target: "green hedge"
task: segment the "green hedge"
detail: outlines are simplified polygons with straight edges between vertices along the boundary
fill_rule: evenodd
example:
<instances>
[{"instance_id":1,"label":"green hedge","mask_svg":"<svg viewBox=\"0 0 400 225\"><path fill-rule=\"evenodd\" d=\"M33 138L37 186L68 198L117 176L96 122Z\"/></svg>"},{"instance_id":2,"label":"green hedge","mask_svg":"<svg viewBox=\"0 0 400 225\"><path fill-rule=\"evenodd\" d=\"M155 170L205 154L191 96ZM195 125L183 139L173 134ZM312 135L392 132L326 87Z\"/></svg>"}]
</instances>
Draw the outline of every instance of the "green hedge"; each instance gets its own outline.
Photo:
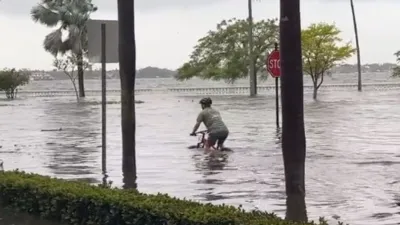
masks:
<instances>
[{"instance_id":1,"label":"green hedge","mask_svg":"<svg viewBox=\"0 0 400 225\"><path fill-rule=\"evenodd\" d=\"M284 225L295 224L281 219L273 214L258 211L246 212L241 209L230 206L219 206L194 202L170 197L164 194L152 195L125 190L100 187L81 182L69 181L16 171L0 173L0 202L2 206L37 215L47 219L58 221L73 225L127 225L131 224L140 225L273 225Z\"/></svg>"}]
</instances>

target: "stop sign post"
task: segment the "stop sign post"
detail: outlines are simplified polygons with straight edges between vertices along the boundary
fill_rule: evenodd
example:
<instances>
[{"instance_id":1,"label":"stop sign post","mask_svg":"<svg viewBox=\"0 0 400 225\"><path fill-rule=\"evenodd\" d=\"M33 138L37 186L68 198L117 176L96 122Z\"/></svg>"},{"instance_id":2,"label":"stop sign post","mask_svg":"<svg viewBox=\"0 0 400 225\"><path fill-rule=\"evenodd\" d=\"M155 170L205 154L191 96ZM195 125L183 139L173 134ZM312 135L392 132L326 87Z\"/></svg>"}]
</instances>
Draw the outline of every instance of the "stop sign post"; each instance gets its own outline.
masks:
<instances>
[{"instance_id":1,"label":"stop sign post","mask_svg":"<svg viewBox=\"0 0 400 225\"><path fill-rule=\"evenodd\" d=\"M275 43L275 48L268 56L266 62L267 70L273 78L275 78L276 99L276 125L278 129L280 127L279 122L279 84L278 86L279 80L280 75L281 77L280 57L280 53L278 47L278 43Z\"/></svg>"}]
</instances>

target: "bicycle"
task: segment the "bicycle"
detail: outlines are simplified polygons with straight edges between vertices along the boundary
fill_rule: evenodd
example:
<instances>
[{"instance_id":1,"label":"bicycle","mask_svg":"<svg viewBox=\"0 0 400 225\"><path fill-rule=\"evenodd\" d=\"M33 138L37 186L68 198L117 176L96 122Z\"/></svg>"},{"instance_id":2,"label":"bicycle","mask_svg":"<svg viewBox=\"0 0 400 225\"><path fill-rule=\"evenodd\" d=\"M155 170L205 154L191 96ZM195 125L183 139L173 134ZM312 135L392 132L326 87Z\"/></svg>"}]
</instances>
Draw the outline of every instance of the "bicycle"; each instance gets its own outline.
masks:
<instances>
[{"instance_id":1,"label":"bicycle","mask_svg":"<svg viewBox=\"0 0 400 225\"><path fill-rule=\"evenodd\" d=\"M196 145L190 146L189 145L189 149L192 149L197 148L197 149L201 148L205 148L206 143L208 139L207 138L208 131L206 130L202 130L204 131L199 131L195 133L198 137L198 143ZM222 147L217 145L219 144L217 143L214 145L210 147L214 150L227 151L233 151L229 148L225 148L227 147L221 148Z\"/></svg>"}]
</instances>

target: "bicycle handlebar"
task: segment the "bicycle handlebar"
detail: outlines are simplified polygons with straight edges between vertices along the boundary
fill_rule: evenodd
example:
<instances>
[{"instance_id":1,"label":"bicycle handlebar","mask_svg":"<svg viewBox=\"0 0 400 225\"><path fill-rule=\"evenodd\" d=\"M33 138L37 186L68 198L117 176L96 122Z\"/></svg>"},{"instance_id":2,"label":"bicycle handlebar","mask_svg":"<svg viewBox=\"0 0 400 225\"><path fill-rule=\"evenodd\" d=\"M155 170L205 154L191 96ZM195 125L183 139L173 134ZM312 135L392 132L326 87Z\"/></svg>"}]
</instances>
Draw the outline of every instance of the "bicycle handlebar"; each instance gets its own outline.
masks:
<instances>
[{"instance_id":1,"label":"bicycle handlebar","mask_svg":"<svg viewBox=\"0 0 400 225\"><path fill-rule=\"evenodd\" d=\"M209 132L206 130L201 130L203 131L198 131L194 134L204 134Z\"/></svg>"}]
</instances>

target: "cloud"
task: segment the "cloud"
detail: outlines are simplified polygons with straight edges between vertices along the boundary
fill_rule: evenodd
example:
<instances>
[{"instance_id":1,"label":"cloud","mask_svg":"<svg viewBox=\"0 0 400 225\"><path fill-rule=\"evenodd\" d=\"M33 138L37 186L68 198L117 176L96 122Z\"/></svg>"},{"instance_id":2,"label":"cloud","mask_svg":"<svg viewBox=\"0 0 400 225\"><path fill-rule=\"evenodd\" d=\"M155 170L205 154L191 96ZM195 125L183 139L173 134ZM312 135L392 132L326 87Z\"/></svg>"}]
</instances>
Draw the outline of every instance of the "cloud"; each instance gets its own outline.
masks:
<instances>
[{"instance_id":1,"label":"cloud","mask_svg":"<svg viewBox=\"0 0 400 225\"><path fill-rule=\"evenodd\" d=\"M228 0L171 0L135 0L135 8L140 11L151 11L168 9L172 8L176 9L177 8L192 8L204 6L217 3L224 1L230 1ZM41 1L35 0L0 0L0 13L10 15L17 16L29 14L31 8ZM99 7L99 11L106 12L116 12L117 8L117 1L107 0L93 0L93 3Z\"/></svg>"},{"instance_id":2,"label":"cloud","mask_svg":"<svg viewBox=\"0 0 400 225\"><path fill-rule=\"evenodd\" d=\"M203 7L224 2L229 2L232 0L135 0L135 6L138 11L151 12L160 10L177 9L194 9L199 7ZM41 0L0 0L0 13L5 14L8 16L14 16L29 15L30 9ZM92 0L94 4L98 6L100 12L110 13L115 13L117 10L117 0ZM348 0L307 0L309 1L313 1L331 3L335 3L348 2ZM400 1L396 0L380 0L379 2L380 4L395 3L400 3ZM376 5L376 0L354 0L355 4L368 2L367 3L374 2ZM254 1L270 2L273 0L255 0Z\"/></svg>"},{"instance_id":3,"label":"cloud","mask_svg":"<svg viewBox=\"0 0 400 225\"><path fill-rule=\"evenodd\" d=\"M191 8L201 6L206 6L212 4L218 3L224 1L229 1L227 0L173 0L167 0L169 1L163 0L136 0L135 2L135 6L138 10L149 11L162 9L175 8ZM108 5L109 6L114 6L116 9L116 1L104 0L96 0L97 4L101 7Z\"/></svg>"}]
</instances>

